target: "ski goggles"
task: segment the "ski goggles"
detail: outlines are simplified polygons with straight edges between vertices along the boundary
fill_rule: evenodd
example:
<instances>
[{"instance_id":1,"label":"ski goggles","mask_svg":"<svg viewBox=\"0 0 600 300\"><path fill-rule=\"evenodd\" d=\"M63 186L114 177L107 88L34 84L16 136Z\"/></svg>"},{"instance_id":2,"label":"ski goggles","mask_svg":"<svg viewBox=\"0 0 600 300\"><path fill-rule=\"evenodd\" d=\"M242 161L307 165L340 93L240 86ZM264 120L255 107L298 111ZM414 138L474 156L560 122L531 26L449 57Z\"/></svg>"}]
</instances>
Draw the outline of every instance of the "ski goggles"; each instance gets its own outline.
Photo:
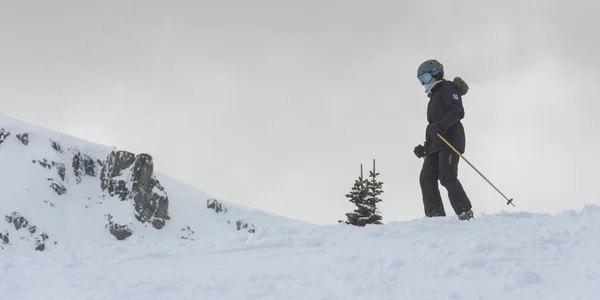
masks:
<instances>
[{"instance_id":1,"label":"ski goggles","mask_svg":"<svg viewBox=\"0 0 600 300\"><path fill-rule=\"evenodd\" d=\"M433 77L432 77L431 73L425 73L417 76L421 84L424 85L428 83L432 80Z\"/></svg>"}]
</instances>

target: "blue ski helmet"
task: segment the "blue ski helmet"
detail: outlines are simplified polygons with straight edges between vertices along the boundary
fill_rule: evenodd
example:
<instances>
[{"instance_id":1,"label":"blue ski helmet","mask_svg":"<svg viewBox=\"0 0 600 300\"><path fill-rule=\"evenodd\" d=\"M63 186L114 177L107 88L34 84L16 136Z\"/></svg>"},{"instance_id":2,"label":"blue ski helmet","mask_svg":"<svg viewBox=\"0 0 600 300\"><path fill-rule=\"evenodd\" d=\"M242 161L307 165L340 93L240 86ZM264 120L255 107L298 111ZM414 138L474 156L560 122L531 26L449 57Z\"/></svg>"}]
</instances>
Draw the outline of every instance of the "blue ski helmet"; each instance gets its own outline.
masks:
<instances>
[{"instance_id":1,"label":"blue ski helmet","mask_svg":"<svg viewBox=\"0 0 600 300\"><path fill-rule=\"evenodd\" d=\"M442 64L438 61L434 59L430 59L425 61L419 65L417 72L417 77L422 85L429 83L434 76L444 72Z\"/></svg>"}]
</instances>

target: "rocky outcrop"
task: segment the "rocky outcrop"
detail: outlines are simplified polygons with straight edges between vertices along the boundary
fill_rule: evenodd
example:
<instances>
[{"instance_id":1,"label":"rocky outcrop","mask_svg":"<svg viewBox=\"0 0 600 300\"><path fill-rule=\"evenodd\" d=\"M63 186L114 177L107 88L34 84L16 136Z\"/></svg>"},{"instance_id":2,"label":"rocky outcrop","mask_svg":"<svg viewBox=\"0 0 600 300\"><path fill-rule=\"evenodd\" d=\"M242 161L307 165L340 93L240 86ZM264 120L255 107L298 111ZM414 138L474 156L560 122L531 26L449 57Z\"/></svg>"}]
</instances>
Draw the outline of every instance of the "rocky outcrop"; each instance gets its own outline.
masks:
<instances>
[{"instance_id":1,"label":"rocky outcrop","mask_svg":"<svg viewBox=\"0 0 600 300\"><path fill-rule=\"evenodd\" d=\"M211 209L215 211L215 213L220 214L227 214L228 210L227 209L223 204L223 203L215 199L210 198L212 199L207 199L207 209ZM236 228L238 231L242 230L246 230L251 233L255 233L255 228L254 224L248 223L246 220L240 219L236 221L235 222ZM231 224L231 221L226 221L230 224Z\"/></svg>"},{"instance_id":2,"label":"rocky outcrop","mask_svg":"<svg viewBox=\"0 0 600 300\"><path fill-rule=\"evenodd\" d=\"M222 203L215 199L207 199L207 208L210 209L214 210L217 213L227 213L227 209Z\"/></svg>"},{"instance_id":3,"label":"rocky outcrop","mask_svg":"<svg viewBox=\"0 0 600 300\"><path fill-rule=\"evenodd\" d=\"M7 244L8 246L10 241L9 237L9 233L6 231L3 232L5 233L1 233L0 231L0 249L4 249L4 248Z\"/></svg>"},{"instance_id":4,"label":"rocky outcrop","mask_svg":"<svg viewBox=\"0 0 600 300\"><path fill-rule=\"evenodd\" d=\"M23 145L27 146L29 142L29 133L24 133L22 134L17 134L16 137Z\"/></svg>"},{"instance_id":5,"label":"rocky outcrop","mask_svg":"<svg viewBox=\"0 0 600 300\"><path fill-rule=\"evenodd\" d=\"M135 161L135 154L125 151L112 151L108 156L102 169L100 178L102 191L108 192L109 196L116 196L123 201L128 200L130 195L130 190L127 186L131 178L130 170L129 169Z\"/></svg>"},{"instance_id":6,"label":"rocky outcrop","mask_svg":"<svg viewBox=\"0 0 600 300\"><path fill-rule=\"evenodd\" d=\"M255 233L255 226L252 224L251 224L244 220L237 220L236 223L237 230L239 231L243 229L246 230L251 233Z\"/></svg>"},{"instance_id":7,"label":"rocky outcrop","mask_svg":"<svg viewBox=\"0 0 600 300\"><path fill-rule=\"evenodd\" d=\"M63 154L61 153L65 153L64 152L61 145L58 142L51 139L49 141L52 148L57 152Z\"/></svg>"},{"instance_id":8,"label":"rocky outcrop","mask_svg":"<svg viewBox=\"0 0 600 300\"><path fill-rule=\"evenodd\" d=\"M154 167L152 157L147 154L141 154L136 157L133 169L133 177L132 192L135 205L136 217L140 222L151 222L156 229L161 229L169 218L168 211L168 198L164 188L161 186L159 181L155 178L153 169Z\"/></svg>"},{"instance_id":9,"label":"rocky outcrop","mask_svg":"<svg viewBox=\"0 0 600 300\"><path fill-rule=\"evenodd\" d=\"M142 154L136 155L130 152L124 151L112 151L108 156L102 168L100 177L102 190L108 193L109 195L118 197L122 201L133 200L136 219L142 223L151 223L154 228L158 229L162 229L170 218L168 212L169 200L166 192L154 175L154 167L152 157L148 154Z\"/></svg>"},{"instance_id":10,"label":"rocky outcrop","mask_svg":"<svg viewBox=\"0 0 600 300\"><path fill-rule=\"evenodd\" d=\"M94 159L90 156L81 152L78 148L72 151L74 153L71 166L72 166L73 172L77 183L80 184L84 176L96 177L98 174L98 168L96 164L101 166L102 162L98 160L94 161Z\"/></svg>"},{"instance_id":11,"label":"rocky outcrop","mask_svg":"<svg viewBox=\"0 0 600 300\"><path fill-rule=\"evenodd\" d=\"M113 221L113 219L112 215L108 214L107 216L108 222L106 226L105 226L114 237L119 241L124 240L131 236L133 234L133 230L126 225L119 224Z\"/></svg>"},{"instance_id":12,"label":"rocky outcrop","mask_svg":"<svg viewBox=\"0 0 600 300\"><path fill-rule=\"evenodd\" d=\"M10 132L9 132L5 129L2 127L0 127L0 147L3 144L6 139L10 136Z\"/></svg>"},{"instance_id":13,"label":"rocky outcrop","mask_svg":"<svg viewBox=\"0 0 600 300\"><path fill-rule=\"evenodd\" d=\"M127 151L121 151L99 146L59 134L53 134L48 131L38 131L33 127L3 121L0 125L0 153L2 178L12 179L0 183L5 191L0 206L0 249L23 246L40 251L48 251L57 239L66 238L66 242L79 240L68 235L83 235L87 237L98 232L97 227L111 238L121 241L129 239L133 236L143 238L168 225L175 228L173 235L182 240L194 240L196 235L210 230L195 226L205 226L213 220L202 220L197 224L198 218L206 218L203 202L199 208L196 203L190 203L190 209L199 209L197 217L192 214L189 220L171 221L168 192L155 175L153 156L144 153L137 155ZM244 213L214 199L207 199L206 207L218 228L233 231L255 232L254 224L246 221ZM47 222L62 222L61 214L68 214L67 226L82 226L81 230L60 232L64 224L51 224ZM188 213L179 213L178 218L188 218ZM206 200L202 199L183 199L181 201ZM184 191L183 195L194 195ZM106 236L98 235L99 239Z\"/></svg>"},{"instance_id":14,"label":"rocky outcrop","mask_svg":"<svg viewBox=\"0 0 600 300\"><path fill-rule=\"evenodd\" d=\"M5 216L5 219L8 224L12 224L17 232L24 230L28 231L29 234L25 234L21 239L25 239L29 241L33 241L34 249L38 251L44 251L46 248L46 243L49 239L49 235L44 232L37 234L38 230L36 226L29 223L26 217L17 212L13 212ZM2 239L2 244L6 245L10 245L10 240L8 236L8 232L5 232L5 234L0 236L0 239Z\"/></svg>"},{"instance_id":15,"label":"rocky outcrop","mask_svg":"<svg viewBox=\"0 0 600 300\"><path fill-rule=\"evenodd\" d=\"M51 182L50 187L51 188L59 195L62 195L66 193L67 191L67 189L62 183L58 182ZM50 178L47 180L52 181L54 180Z\"/></svg>"},{"instance_id":16,"label":"rocky outcrop","mask_svg":"<svg viewBox=\"0 0 600 300\"><path fill-rule=\"evenodd\" d=\"M41 160L32 160L33 163L37 163L44 168L50 169L55 168L57 172L57 174L61 181L65 182L66 172L65 164L53 161L49 161L44 158ZM53 189L58 195L62 195L66 193L67 189L62 182L58 182L53 178L46 178L50 183L49 187Z\"/></svg>"}]
</instances>

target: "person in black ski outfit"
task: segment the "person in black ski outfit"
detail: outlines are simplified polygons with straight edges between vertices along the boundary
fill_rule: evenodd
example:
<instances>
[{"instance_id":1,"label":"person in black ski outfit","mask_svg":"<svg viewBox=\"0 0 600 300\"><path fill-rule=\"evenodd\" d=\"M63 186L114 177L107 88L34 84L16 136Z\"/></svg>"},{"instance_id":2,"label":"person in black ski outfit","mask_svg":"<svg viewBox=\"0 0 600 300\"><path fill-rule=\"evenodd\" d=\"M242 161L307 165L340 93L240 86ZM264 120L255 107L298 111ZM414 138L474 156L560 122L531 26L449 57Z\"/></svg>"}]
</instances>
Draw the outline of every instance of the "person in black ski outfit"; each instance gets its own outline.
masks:
<instances>
[{"instance_id":1,"label":"person in black ski outfit","mask_svg":"<svg viewBox=\"0 0 600 300\"><path fill-rule=\"evenodd\" d=\"M424 87L429 100L427 111L427 124L424 145L419 145L414 148L415 155L419 158L425 157L420 175L420 183L423 199L424 210L427 217L446 216L438 185L438 180L447 191L449 200L456 215L462 220L467 220L473 217L472 205L461 183L458 179L458 164L460 156L456 153L437 136L438 132L463 155L466 141L464 128L460 120L464 117L465 112L462 103L462 98L468 90L467 84L458 76L452 81L445 80L443 65L436 60L432 59L424 62L419 66L417 76L420 82Z\"/></svg>"}]
</instances>

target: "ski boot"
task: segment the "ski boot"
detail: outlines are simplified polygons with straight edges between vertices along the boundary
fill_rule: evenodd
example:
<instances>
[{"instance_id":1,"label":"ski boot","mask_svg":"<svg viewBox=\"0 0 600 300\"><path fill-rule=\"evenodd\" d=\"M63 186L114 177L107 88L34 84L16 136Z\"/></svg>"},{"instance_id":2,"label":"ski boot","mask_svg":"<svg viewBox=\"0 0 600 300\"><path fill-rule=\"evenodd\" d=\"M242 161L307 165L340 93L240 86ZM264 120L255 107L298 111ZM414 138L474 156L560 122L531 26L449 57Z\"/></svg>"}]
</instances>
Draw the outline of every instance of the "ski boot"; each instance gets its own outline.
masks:
<instances>
[{"instance_id":1,"label":"ski boot","mask_svg":"<svg viewBox=\"0 0 600 300\"><path fill-rule=\"evenodd\" d=\"M471 220L469 219L473 218L473 214L472 210L467 210L469 211L464 212L457 217L461 220Z\"/></svg>"}]
</instances>

